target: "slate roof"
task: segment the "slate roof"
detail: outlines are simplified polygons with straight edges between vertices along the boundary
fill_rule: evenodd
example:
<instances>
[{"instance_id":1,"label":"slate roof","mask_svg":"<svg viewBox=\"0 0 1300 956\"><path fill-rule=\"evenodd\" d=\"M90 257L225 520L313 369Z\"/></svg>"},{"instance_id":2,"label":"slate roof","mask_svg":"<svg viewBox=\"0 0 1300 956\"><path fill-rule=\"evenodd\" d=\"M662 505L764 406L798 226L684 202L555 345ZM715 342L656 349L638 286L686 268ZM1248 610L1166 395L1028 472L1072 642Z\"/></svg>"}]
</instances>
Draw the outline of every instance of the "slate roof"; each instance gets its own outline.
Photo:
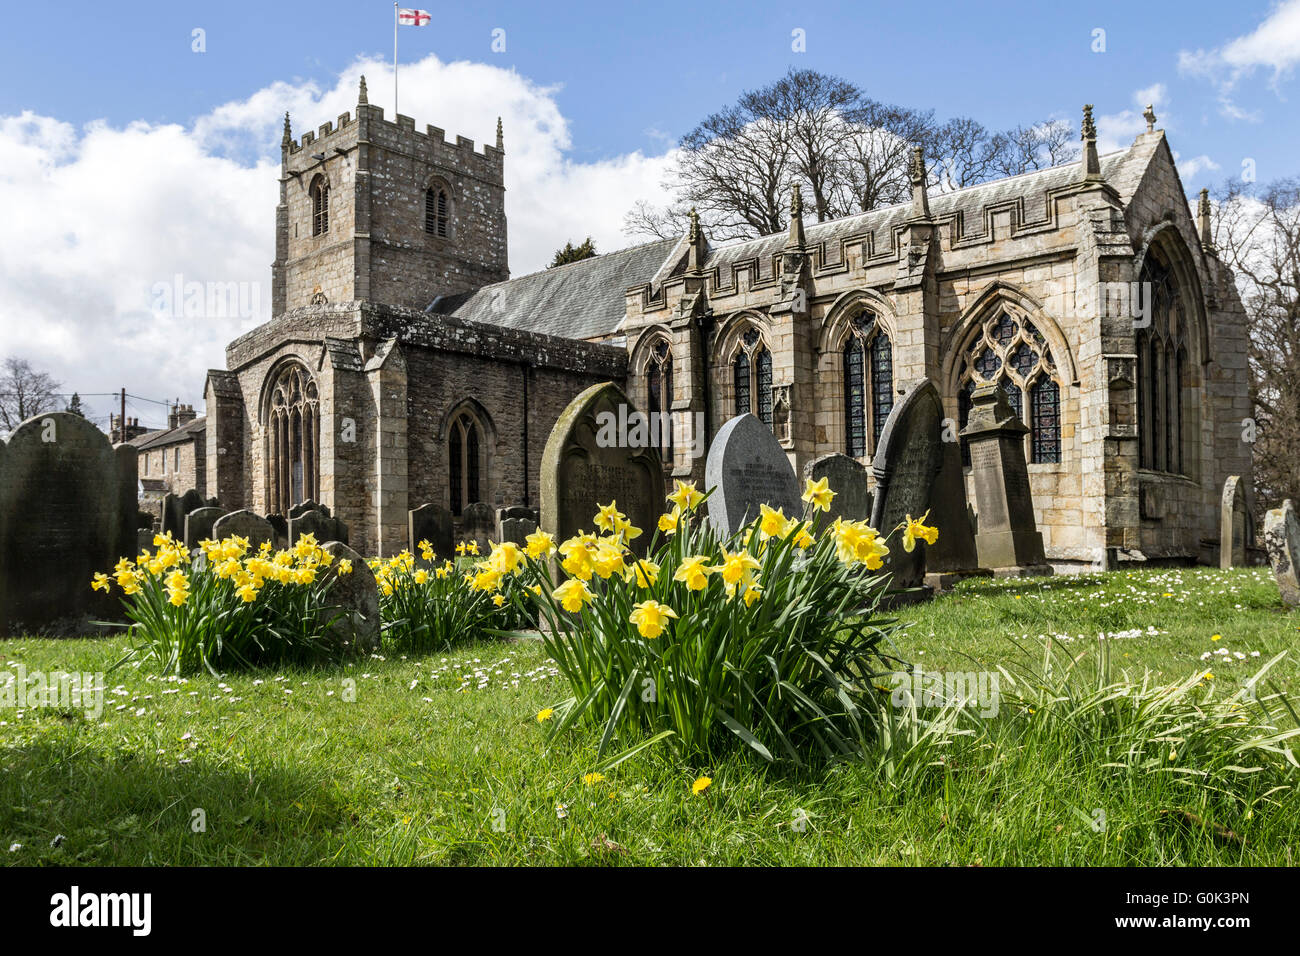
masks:
<instances>
[{"instance_id":1,"label":"slate roof","mask_svg":"<svg viewBox=\"0 0 1300 956\"><path fill-rule=\"evenodd\" d=\"M1080 166L1077 161L944 193L930 191L929 201L932 218L943 219L962 212L964 235L979 234L983 229L983 210L986 206L1021 199L1023 203L1023 223L1030 224L1046 220L1049 213L1047 206L1049 191L1067 187L1078 181ZM887 252L887 239L893 228L911 217L910 201L851 216L805 226L806 245L824 243L828 254L833 256L841 239L875 232L875 254ZM789 238L785 231L754 239L738 240L713 247L705 263L705 270L718 268L723 276L729 275L731 264L758 257L764 276L770 273L772 257L780 253ZM1135 150L1131 147L1101 156L1102 176L1113 186L1123 164Z\"/></svg>"},{"instance_id":2,"label":"slate roof","mask_svg":"<svg viewBox=\"0 0 1300 956\"><path fill-rule=\"evenodd\" d=\"M193 439L197 435L202 434L205 429L206 416L199 416L194 419L173 429L163 429L150 432L129 441L128 444L135 446L137 450L142 451Z\"/></svg>"},{"instance_id":3,"label":"slate roof","mask_svg":"<svg viewBox=\"0 0 1300 956\"><path fill-rule=\"evenodd\" d=\"M526 275L455 296L441 297L426 311L452 315L471 321L574 339L588 339L612 333L624 319L626 289L652 280L680 239L660 240Z\"/></svg>"}]
</instances>

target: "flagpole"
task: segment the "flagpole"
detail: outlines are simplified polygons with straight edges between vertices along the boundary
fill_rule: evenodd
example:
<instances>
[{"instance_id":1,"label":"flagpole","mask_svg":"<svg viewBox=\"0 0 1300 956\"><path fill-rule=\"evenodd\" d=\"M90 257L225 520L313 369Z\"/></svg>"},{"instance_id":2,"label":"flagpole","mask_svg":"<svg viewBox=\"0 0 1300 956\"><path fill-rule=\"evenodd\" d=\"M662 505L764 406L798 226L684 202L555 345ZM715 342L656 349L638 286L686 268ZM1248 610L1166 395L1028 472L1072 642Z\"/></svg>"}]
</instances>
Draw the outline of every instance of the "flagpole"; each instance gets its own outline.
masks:
<instances>
[{"instance_id":1,"label":"flagpole","mask_svg":"<svg viewBox=\"0 0 1300 956\"><path fill-rule=\"evenodd\" d=\"M397 1L394 4L394 121L396 121L396 117L398 106L398 80L397 75L398 53L398 26L399 20L398 11L399 7Z\"/></svg>"}]
</instances>

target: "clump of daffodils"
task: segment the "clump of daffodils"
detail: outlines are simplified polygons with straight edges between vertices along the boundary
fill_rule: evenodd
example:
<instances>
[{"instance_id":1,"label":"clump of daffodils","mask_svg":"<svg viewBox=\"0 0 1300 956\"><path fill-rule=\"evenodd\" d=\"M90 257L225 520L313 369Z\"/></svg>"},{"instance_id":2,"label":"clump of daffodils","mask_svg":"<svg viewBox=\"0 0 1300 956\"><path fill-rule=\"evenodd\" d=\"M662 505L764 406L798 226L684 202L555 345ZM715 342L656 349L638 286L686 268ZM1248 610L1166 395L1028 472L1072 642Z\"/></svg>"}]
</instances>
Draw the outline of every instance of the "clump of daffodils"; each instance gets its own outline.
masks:
<instances>
[{"instance_id":1,"label":"clump of daffodils","mask_svg":"<svg viewBox=\"0 0 1300 956\"><path fill-rule=\"evenodd\" d=\"M687 751L708 751L718 733L730 734L770 760L777 748L761 741L776 734L787 757L809 743L847 753L865 739L850 691L873 666L866 660L889 627L870 620L870 612L887 585L879 572L891 551L887 538L865 521L823 520L836 495L825 479L805 483L802 515L763 505L752 521L726 540L699 513L708 496L690 482L677 481L649 542L615 500L599 506L591 526L558 543L549 539L523 551L538 580L531 590L547 623L542 639L574 695L548 709L548 726L557 733L583 719L605 724L604 743L620 737L612 723L637 725ZM904 551L937 541L938 530L925 524L929 513L898 526ZM486 562L479 574L490 575L513 557ZM848 708L839 723L827 695ZM809 738L790 728L812 728Z\"/></svg>"}]
</instances>

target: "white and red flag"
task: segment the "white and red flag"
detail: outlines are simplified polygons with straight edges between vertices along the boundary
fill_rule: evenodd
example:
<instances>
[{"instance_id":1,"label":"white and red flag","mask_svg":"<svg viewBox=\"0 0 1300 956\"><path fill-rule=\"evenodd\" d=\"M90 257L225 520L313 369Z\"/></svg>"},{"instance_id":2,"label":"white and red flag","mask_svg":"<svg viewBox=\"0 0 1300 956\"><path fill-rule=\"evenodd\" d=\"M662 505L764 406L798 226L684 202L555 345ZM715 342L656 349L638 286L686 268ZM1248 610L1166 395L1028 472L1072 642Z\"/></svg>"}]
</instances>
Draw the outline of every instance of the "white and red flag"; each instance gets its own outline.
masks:
<instances>
[{"instance_id":1,"label":"white and red flag","mask_svg":"<svg viewBox=\"0 0 1300 956\"><path fill-rule=\"evenodd\" d=\"M408 25L423 26L429 23L431 19L431 14L427 11L416 9L412 9L400 8L398 12L398 22L402 25Z\"/></svg>"}]
</instances>

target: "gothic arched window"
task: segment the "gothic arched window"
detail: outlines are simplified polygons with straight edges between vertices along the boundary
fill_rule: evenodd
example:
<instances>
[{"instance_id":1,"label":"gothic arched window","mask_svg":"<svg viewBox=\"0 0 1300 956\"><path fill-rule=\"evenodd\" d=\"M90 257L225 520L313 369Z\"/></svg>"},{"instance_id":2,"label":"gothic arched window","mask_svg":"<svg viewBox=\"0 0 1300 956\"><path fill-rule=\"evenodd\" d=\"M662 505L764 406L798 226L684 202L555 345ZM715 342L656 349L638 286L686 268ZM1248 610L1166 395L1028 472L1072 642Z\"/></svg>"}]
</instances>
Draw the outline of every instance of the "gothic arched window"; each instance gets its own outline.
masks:
<instances>
[{"instance_id":1,"label":"gothic arched window","mask_svg":"<svg viewBox=\"0 0 1300 956\"><path fill-rule=\"evenodd\" d=\"M1183 418L1183 391L1187 385L1187 355L1185 310L1172 271L1153 248L1148 253L1140 275L1141 305L1145 307L1148 324L1136 332L1136 351L1138 358L1139 465L1143 468L1186 475L1186 461L1182 438Z\"/></svg>"},{"instance_id":2,"label":"gothic arched window","mask_svg":"<svg viewBox=\"0 0 1300 956\"><path fill-rule=\"evenodd\" d=\"M425 232L443 238L450 237L450 199L446 187L439 185L435 185L426 190L425 203Z\"/></svg>"},{"instance_id":3,"label":"gothic arched window","mask_svg":"<svg viewBox=\"0 0 1300 956\"><path fill-rule=\"evenodd\" d=\"M893 384L892 351L890 340L872 313L864 312L853 319L843 351L845 398L846 454L852 457L863 457L870 453L878 441L893 405ZM868 431L871 437L870 448L867 439Z\"/></svg>"},{"instance_id":4,"label":"gothic arched window","mask_svg":"<svg viewBox=\"0 0 1300 956\"><path fill-rule=\"evenodd\" d=\"M466 506L482 500L481 487L483 480L483 454L485 450L480 424L468 410L463 410L454 416L449 425L447 439L448 447L450 506L453 514L460 515Z\"/></svg>"},{"instance_id":5,"label":"gothic arched window","mask_svg":"<svg viewBox=\"0 0 1300 956\"><path fill-rule=\"evenodd\" d=\"M671 350L668 341L660 339L653 347L646 365L645 375L648 411L652 417L650 423L651 435L670 460L673 446L671 407L673 400L673 366Z\"/></svg>"},{"instance_id":6,"label":"gothic arched window","mask_svg":"<svg viewBox=\"0 0 1300 956\"><path fill-rule=\"evenodd\" d=\"M977 383L997 383L1002 387L1014 412L1030 428L1030 462L1035 463L1057 463L1061 462L1060 387L1050 349L1043 335L1028 318L1008 309L996 313L983 324L965 351L958 383L958 404L960 428L967 426L971 406L971 395ZM969 464L969 452L964 441L962 447L963 460Z\"/></svg>"},{"instance_id":7,"label":"gothic arched window","mask_svg":"<svg viewBox=\"0 0 1300 956\"><path fill-rule=\"evenodd\" d=\"M312 181L309 189L312 205L312 236L319 236L328 232L329 224L329 185L323 175L318 174Z\"/></svg>"},{"instance_id":8,"label":"gothic arched window","mask_svg":"<svg viewBox=\"0 0 1300 956\"><path fill-rule=\"evenodd\" d=\"M319 495L319 401L316 385L304 367L295 363L283 368L278 374L272 387L267 422L268 514L286 514L291 507L307 500L317 500Z\"/></svg>"},{"instance_id":9,"label":"gothic arched window","mask_svg":"<svg viewBox=\"0 0 1300 956\"><path fill-rule=\"evenodd\" d=\"M742 337L738 350L733 361L734 403L734 413L738 415L753 413L769 427L773 425L772 406L772 358L770 352L763 343L758 328L750 328ZM756 373L756 381L751 381L751 373Z\"/></svg>"}]
</instances>

